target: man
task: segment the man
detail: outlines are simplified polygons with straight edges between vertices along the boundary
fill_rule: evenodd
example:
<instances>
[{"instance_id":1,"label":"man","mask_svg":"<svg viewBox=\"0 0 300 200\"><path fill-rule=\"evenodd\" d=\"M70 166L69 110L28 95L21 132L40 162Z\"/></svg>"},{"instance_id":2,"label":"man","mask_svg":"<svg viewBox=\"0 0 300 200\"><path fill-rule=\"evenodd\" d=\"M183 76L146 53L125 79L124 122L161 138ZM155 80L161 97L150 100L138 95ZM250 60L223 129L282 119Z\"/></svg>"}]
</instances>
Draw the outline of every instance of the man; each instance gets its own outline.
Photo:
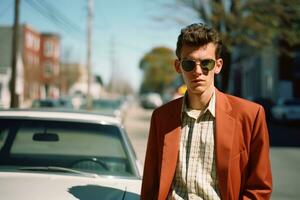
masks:
<instances>
[{"instance_id":1,"label":"man","mask_svg":"<svg viewBox=\"0 0 300 200\"><path fill-rule=\"evenodd\" d=\"M172 101L155 110L152 115L145 161L141 195L141 199L147 200L184 199L196 199L211 200L222 199L226 200L249 199L270 199L272 187L272 180L269 153L269 140L264 111L262 106L240 98L225 94L217 90L214 85L214 76L220 73L223 63L221 56L222 43L218 32L202 24L192 24L181 30L177 43L176 54L178 58L174 62L175 70L182 76L187 88L186 94L181 98Z\"/></svg>"}]
</instances>

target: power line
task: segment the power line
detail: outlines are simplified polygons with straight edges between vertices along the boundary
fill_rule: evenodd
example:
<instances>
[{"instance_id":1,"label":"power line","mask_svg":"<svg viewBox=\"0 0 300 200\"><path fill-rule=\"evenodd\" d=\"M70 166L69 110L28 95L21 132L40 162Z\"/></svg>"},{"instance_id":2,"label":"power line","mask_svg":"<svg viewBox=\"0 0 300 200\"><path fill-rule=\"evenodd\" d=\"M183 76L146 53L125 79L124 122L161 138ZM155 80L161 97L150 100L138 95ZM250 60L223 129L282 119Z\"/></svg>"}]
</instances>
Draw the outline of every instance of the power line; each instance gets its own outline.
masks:
<instances>
[{"instance_id":1,"label":"power line","mask_svg":"<svg viewBox=\"0 0 300 200\"><path fill-rule=\"evenodd\" d=\"M9 7L11 7L13 3L13 1L9 1L7 5L5 6L7 7L4 7L3 11L0 11L0 17L4 16L4 15L9 9Z\"/></svg>"},{"instance_id":2,"label":"power line","mask_svg":"<svg viewBox=\"0 0 300 200\"><path fill-rule=\"evenodd\" d=\"M72 26L69 25L69 23L64 21L57 17L59 15L55 10L54 12L39 1L32 1L26 0L27 3L37 11L45 17L49 19L52 22L64 29L68 31L74 31Z\"/></svg>"},{"instance_id":3,"label":"power line","mask_svg":"<svg viewBox=\"0 0 300 200\"><path fill-rule=\"evenodd\" d=\"M38 0L38 1L42 7L43 5L45 9L49 9L50 13L53 17L59 19L57 20L61 20L64 24L68 26L75 31L83 32L82 31L80 27L79 27L68 18L64 15L56 8L52 5L46 1L44 0Z\"/></svg>"},{"instance_id":4,"label":"power line","mask_svg":"<svg viewBox=\"0 0 300 200\"><path fill-rule=\"evenodd\" d=\"M49 9L39 1L40 2L25 0L26 3L32 8L46 18L51 22L55 24L59 27L63 29L66 33L71 33L78 39L83 40L82 35L80 35L81 29L79 29L70 24L69 22L61 19L61 18L65 18L68 19L66 17L62 17L63 15L53 10ZM59 16L61 17L56 17L56 15Z\"/></svg>"}]
</instances>

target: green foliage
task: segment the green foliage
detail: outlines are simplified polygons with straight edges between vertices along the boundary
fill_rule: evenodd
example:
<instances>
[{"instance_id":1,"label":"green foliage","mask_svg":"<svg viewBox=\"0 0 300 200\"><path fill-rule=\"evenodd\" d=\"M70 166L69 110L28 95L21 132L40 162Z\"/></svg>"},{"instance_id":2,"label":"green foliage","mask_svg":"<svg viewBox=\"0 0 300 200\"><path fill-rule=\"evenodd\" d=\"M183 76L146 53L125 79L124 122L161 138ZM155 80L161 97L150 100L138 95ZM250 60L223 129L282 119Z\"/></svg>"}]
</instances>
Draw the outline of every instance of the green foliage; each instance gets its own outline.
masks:
<instances>
[{"instance_id":1,"label":"green foliage","mask_svg":"<svg viewBox=\"0 0 300 200\"><path fill-rule=\"evenodd\" d=\"M215 28L222 33L224 43L228 51L226 54L226 67L222 69L221 79L222 81L221 90L227 90L228 86L229 74L231 62L231 53L233 47L242 46L247 46L258 51L265 48L274 47L278 49L277 53L288 53L292 48L290 47L300 46L300 11L299 0L215 0L176 0L186 6L195 10L201 20L205 23ZM288 45L278 47L277 45L283 43ZM236 58L236 60L240 60L243 58Z\"/></svg>"},{"instance_id":2,"label":"green foliage","mask_svg":"<svg viewBox=\"0 0 300 200\"><path fill-rule=\"evenodd\" d=\"M156 92L162 94L165 87L169 85L174 81L177 74L173 66L174 61L175 57L173 50L165 47L157 47L152 49L149 53L145 54L143 58L141 59L139 67L144 73L143 81L140 89L140 93L152 92Z\"/></svg>"},{"instance_id":3,"label":"green foliage","mask_svg":"<svg viewBox=\"0 0 300 200\"><path fill-rule=\"evenodd\" d=\"M299 0L229 0L225 1L221 0L213 0L209 1L199 0L178 0L186 6L193 8L197 13L200 19L220 31L223 35L224 41L229 50L231 50L233 46L242 45L248 45L255 48L262 49L268 46L273 45L276 40L284 40L291 45L300 45L300 11ZM210 5L206 3L210 1Z\"/></svg>"}]
</instances>

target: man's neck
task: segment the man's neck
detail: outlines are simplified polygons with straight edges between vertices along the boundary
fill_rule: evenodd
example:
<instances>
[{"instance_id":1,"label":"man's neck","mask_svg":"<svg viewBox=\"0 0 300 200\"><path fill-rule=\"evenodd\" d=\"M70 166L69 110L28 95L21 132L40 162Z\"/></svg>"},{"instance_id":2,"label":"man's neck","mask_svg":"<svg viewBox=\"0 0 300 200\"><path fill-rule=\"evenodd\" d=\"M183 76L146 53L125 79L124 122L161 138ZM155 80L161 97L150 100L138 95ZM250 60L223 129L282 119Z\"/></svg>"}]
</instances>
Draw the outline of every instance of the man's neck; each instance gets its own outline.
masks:
<instances>
[{"instance_id":1,"label":"man's neck","mask_svg":"<svg viewBox=\"0 0 300 200\"><path fill-rule=\"evenodd\" d=\"M202 93L201 94L193 93L188 92L188 107L191 109L200 110L204 110L208 105L213 93L215 89L214 86L212 86Z\"/></svg>"}]
</instances>

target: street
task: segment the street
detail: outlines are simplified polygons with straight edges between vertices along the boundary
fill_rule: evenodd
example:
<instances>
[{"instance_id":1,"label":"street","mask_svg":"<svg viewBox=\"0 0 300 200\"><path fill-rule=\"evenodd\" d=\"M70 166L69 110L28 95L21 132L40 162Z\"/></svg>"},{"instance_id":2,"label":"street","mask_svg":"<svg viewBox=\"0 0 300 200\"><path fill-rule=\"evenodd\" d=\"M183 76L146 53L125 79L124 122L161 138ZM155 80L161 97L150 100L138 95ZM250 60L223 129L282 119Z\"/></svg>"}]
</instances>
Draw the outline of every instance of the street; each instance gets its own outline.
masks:
<instances>
[{"instance_id":1,"label":"street","mask_svg":"<svg viewBox=\"0 0 300 200\"><path fill-rule=\"evenodd\" d=\"M271 200L298 200L300 196L300 192L298 184L300 177L299 168L300 170L300 125L296 124L283 124L273 123L269 122L269 129L271 145L271 159L274 188ZM126 119L124 124L138 157L142 164L144 163L144 159L145 153L152 110L146 110L138 106L138 104L133 104L127 114Z\"/></svg>"},{"instance_id":2,"label":"street","mask_svg":"<svg viewBox=\"0 0 300 200\"><path fill-rule=\"evenodd\" d=\"M137 154L138 159L140 160L143 165L144 161L149 129L152 110L146 110L142 108L137 104L136 103L131 106L126 115L125 121L124 124L126 130L134 148Z\"/></svg>"}]
</instances>

